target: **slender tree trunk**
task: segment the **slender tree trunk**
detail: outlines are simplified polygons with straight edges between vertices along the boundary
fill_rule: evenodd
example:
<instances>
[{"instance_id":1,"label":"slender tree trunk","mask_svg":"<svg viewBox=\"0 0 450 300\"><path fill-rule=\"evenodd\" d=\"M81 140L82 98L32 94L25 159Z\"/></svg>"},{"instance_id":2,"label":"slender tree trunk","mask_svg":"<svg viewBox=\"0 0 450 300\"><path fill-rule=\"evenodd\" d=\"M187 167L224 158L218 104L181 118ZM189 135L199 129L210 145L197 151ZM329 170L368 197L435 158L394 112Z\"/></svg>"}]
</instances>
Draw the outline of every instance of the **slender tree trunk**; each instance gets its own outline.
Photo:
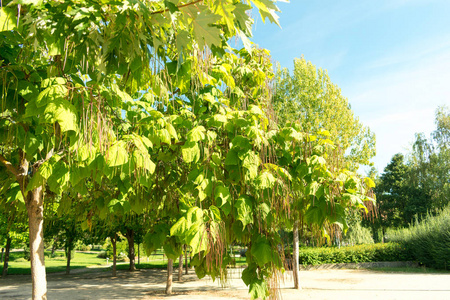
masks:
<instances>
[{"instance_id":1,"label":"slender tree trunk","mask_svg":"<svg viewBox=\"0 0 450 300\"><path fill-rule=\"evenodd\" d=\"M66 247L66 261L67 259L66 268L66 275L69 275L70 273L71 254L71 245L72 241L70 240L69 239L68 244Z\"/></svg>"},{"instance_id":2,"label":"slender tree trunk","mask_svg":"<svg viewBox=\"0 0 450 300\"><path fill-rule=\"evenodd\" d=\"M298 219L294 219L293 234L293 251L292 264L293 270L294 288L297 289L301 289L299 275L299 224Z\"/></svg>"},{"instance_id":3,"label":"slender tree trunk","mask_svg":"<svg viewBox=\"0 0 450 300\"><path fill-rule=\"evenodd\" d=\"M188 275L189 268L188 263L187 247L187 245L184 245L185 259L185 274Z\"/></svg>"},{"instance_id":4,"label":"slender tree trunk","mask_svg":"<svg viewBox=\"0 0 450 300\"><path fill-rule=\"evenodd\" d=\"M47 299L47 286L45 265L44 258L43 227L43 207L42 186L28 192L26 204L28 213L29 223L30 256L31 263L32 285L32 300L40 300Z\"/></svg>"},{"instance_id":5,"label":"slender tree trunk","mask_svg":"<svg viewBox=\"0 0 450 300\"><path fill-rule=\"evenodd\" d=\"M57 242L58 238L57 235L54 239L53 246L52 244L51 256L53 257L54 254L57 246Z\"/></svg>"},{"instance_id":6,"label":"slender tree trunk","mask_svg":"<svg viewBox=\"0 0 450 300\"><path fill-rule=\"evenodd\" d=\"M183 265L183 254L181 254L179 258L179 262L178 275L178 281L182 281Z\"/></svg>"},{"instance_id":7,"label":"slender tree trunk","mask_svg":"<svg viewBox=\"0 0 450 300\"><path fill-rule=\"evenodd\" d=\"M382 227L382 239L381 237L382 243L385 243L385 227Z\"/></svg>"},{"instance_id":8,"label":"slender tree trunk","mask_svg":"<svg viewBox=\"0 0 450 300\"><path fill-rule=\"evenodd\" d=\"M3 262L4 252L5 249L3 247L2 250L0 262Z\"/></svg>"},{"instance_id":9,"label":"slender tree trunk","mask_svg":"<svg viewBox=\"0 0 450 300\"><path fill-rule=\"evenodd\" d=\"M172 259L168 259L168 265L167 269L168 273L167 278L166 289L165 293L168 295L171 295L172 293L173 274L173 261Z\"/></svg>"},{"instance_id":10,"label":"slender tree trunk","mask_svg":"<svg viewBox=\"0 0 450 300\"><path fill-rule=\"evenodd\" d=\"M126 237L128 241L128 245L129 249L128 251L129 263L129 269L130 271L134 271L136 270L135 263L135 257L134 238L134 230L132 229L127 229L127 232Z\"/></svg>"},{"instance_id":11,"label":"slender tree trunk","mask_svg":"<svg viewBox=\"0 0 450 300\"><path fill-rule=\"evenodd\" d=\"M138 267L140 264L140 245L138 242Z\"/></svg>"},{"instance_id":12,"label":"slender tree trunk","mask_svg":"<svg viewBox=\"0 0 450 300\"><path fill-rule=\"evenodd\" d=\"M113 249L113 263L112 272L112 276L115 277L117 276L117 268L116 264L117 260L116 252L116 248L117 234L115 234L113 238L111 238Z\"/></svg>"},{"instance_id":13,"label":"slender tree trunk","mask_svg":"<svg viewBox=\"0 0 450 300\"><path fill-rule=\"evenodd\" d=\"M4 278L7 276L8 272L9 257L11 244L11 238L9 234L7 236L7 241L6 246L4 259L3 266L2 278ZM2 252L2 258L3 256L3 250Z\"/></svg>"}]
</instances>

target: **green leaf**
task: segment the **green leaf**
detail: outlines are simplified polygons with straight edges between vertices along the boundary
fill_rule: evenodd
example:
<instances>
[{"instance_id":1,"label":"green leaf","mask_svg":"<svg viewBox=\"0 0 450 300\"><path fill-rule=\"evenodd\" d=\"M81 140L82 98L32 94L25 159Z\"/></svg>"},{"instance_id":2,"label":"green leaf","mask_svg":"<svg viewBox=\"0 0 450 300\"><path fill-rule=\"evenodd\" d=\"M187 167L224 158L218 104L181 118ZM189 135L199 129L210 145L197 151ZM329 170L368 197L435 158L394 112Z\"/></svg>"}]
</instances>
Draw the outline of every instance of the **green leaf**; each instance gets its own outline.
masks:
<instances>
[{"instance_id":1,"label":"green leaf","mask_svg":"<svg viewBox=\"0 0 450 300\"><path fill-rule=\"evenodd\" d=\"M151 160L149 155L148 152L144 152L137 150L133 153L135 163L137 168L141 168L146 170L151 174L153 174L155 170L156 166Z\"/></svg>"},{"instance_id":2,"label":"green leaf","mask_svg":"<svg viewBox=\"0 0 450 300\"><path fill-rule=\"evenodd\" d=\"M190 163L194 162L195 163L199 161L200 157L200 150L197 143L195 142L188 142L183 145L181 150L183 159L186 163Z\"/></svg>"},{"instance_id":3,"label":"green leaf","mask_svg":"<svg viewBox=\"0 0 450 300\"><path fill-rule=\"evenodd\" d=\"M170 231L170 235L173 236L182 236L186 233L187 229L187 221L185 217L182 217L171 227Z\"/></svg>"},{"instance_id":4,"label":"green leaf","mask_svg":"<svg viewBox=\"0 0 450 300\"><path fill-rule=\"evenodd\" d=\"M205 135L206 129L203 127L205 126L197 126L195 127L187 133L187 141L192 142L196 142L201 141L205 139Z\"/></svg>"},{"instance_id":5,"label":"green leaf","mask_svg":"<svg viewBox=\"0 0 450 300\"><path fill-rule=\"evenodd\" d=\"M257 278L256 267L254 263L253 265L246 267L242 273L242 275L241 277L244 283L248 286L253 282L259 278Z\"/></svg>"},{"instance_id":6,"label":"green leaf","mask_svg":"<svg viewBox=\"0 0 450 300\"><path fill-rule=\"evenodd\" d=\"M255 279L250 285L249 292L251 296L252 299L266 299L268 292L267 286L265 281L260 279Z\"/></svg>"},{"instance_id":7,"label":"green leaf","mask_svg":"<svg viewBox=\"0 0 450 300\"><path fill-rule=\"evenodd\" d=\"M365 183L368 188L374 188L375 186L375 184L373 180L369 177L365 177L364 180Z\"/></svg>"},{"instance_id":8,"label":"green leaf","mask_svg":"<svg viewBox=\"0 0 450 300\"><path fill-rule=\"evenodd\" d=\"M211 48L212 44L213 45L220 47L222 43L222 40L220 34L220 30L216 27L209 26L222 18L218 15L214 14L205 9L194 19L192 23L193 27L194 36L201 50L206 45Z\"/></svg>"},{"instance_id":9,"label":"green leaf","mask_svg":"<svg viewBox=\"0 0 450 300\"><path fill-rule=\"evenodd\" d=\"M256 183L259 189L272 189L274 186L276 182L276 178L270 172L266 171L262 173L257 177Z\"/></svg>"},{"instance_id":10,"label":"green leaf","mask_svg":"<svg viewBox=\"0 0 450 300\"><path fill-rule=\"evenodd\" d=\"M242 195L237 199L235 203L236 215L236 219L241 221L244 227L249 224L253 224L253 218L252 201L250 197L245 195Z\"/></svg>"},{"instance_id":11,"label":"green leaf","mask_svg":"<svg viewBox=\"0 0 450 300\"><path fill-rule=\"evenodd\" d=\"M269 242L265 236L259 236L256 241L256 242L252 244L251 251L251 253L260 267L264 267L264 265L270 262L274 259L274 254L272 250L271 246Z\"/></svg>"},{"instance_id":12,"label":"green leaf","mask_svg":"<svg viewBox=\"0 0 450 300\"><path fill-rule=\"evenodd\" d=\"M114 167L123 165L127 163L128 161L128 153L126 147L126 143L123 141L117 141L107 150L106 155L106 162L109 167Z\"/></svg>"},{"instance_id":13,"label":"green leaf","mask_svg":"<svg viewBox=\"0 0 450 300\"><path fill-rule=\"evenodd\" d=\"M60 161L53 167L53 171L51 175L47 180L48 186L52 192L59 194L66 188L67 183L68 183L70 178L69 171L68 167L61 161Z\"/></svg>"},{"instance_id":14,"label":"green leaf","mask_svg":"<svg viewBox=\"0 0 450 300\"><path fill-rule=\"evenodd\" d=\"M10 7L2 6L0 9L0 31L9 31L13 30L16 26L17 22L17 19L15 11L11 8Z\"/></svg>"},{"instance_id":15,"label":"green leaf","mask_svg":"<svg viewBox=\"0 0 450 300\"><path fill-rule=\"evenodd\" d=\"M238 153L236 149L232 149L230 150L229 150L225 159L224 165L238 165L240 160L239 161Z\"/></svg>"},{"instance_id":16,"label":"green leaf","mask_svg":"<svg viewBox=\"0 0 450 300\"><path fill-rule=\"evenodd\" d=\"M62 132L73 131L78 132L77 117L77 112L75 107L69 101L62 99L57 99L49 102L45 109L45 119L51 122L58 122L60 126Z\"/></svg>"},{"instance_id":17,"label":"green leaf","mask_svg":"<svg viewBox=\"0 0 450 300\"><path fill-rule=\"evenodd\" d=\"M35 155L38 149L41 144L41 141L38 140L35 135L34 135L30 132L28 132L26 136L25 143L25 151L29 160Z\"/></svg>"},{"instance_id":18,"label":"green leaf","mask_svg":"<svg viewBox=\"0 0 450 300\"><path fill-rule=\"evenodd\" d=\"M64 78L56 77L58 78L50 78L43 81L41 85L44 87L48 85L38 96L36 100L36 104L37 108L44 106L50 102L57 100L65 99L68 93L68 90L66 86L66 82Z\"/></svg>"}]
</instances>

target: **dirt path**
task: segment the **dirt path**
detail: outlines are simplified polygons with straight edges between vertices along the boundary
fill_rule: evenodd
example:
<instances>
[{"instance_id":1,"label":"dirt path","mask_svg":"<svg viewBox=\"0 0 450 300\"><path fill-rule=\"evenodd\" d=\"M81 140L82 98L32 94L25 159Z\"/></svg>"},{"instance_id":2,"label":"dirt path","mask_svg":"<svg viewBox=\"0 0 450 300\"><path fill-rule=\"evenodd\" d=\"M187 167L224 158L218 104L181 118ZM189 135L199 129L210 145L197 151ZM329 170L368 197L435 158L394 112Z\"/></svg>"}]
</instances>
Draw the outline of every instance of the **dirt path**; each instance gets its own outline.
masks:
<instances>
[{"instance_id":1,"label":"dirt path","mask_svg":"<svg viewBox=\"0 0 450 300\"><path fill-rule=\"evenodd\" d=\"M112 278L106 270L98 270L70 275L52 274L48 275L48 298L58 300L107 299L138 299L142 300L157 299L200 299L224 300L229 299L249 299L247 288L239 278L239 273L236 269L230 276L225 288L209 279L198 280L192 270L190 276L183 275L183 282L174 282L174 289L175 295L169 297L164 294L166 272L162 270L150 269L131 273L127 271L119 271L117 277ZM292 281L288 273L280 290L283 300L306 299L362 299L366 300L375 299L450 299L450 274L426 274L384 273L361 270L317 270L313 271L301 271L302 291L292 290ZM0 280L0 299L31 299L31 283L30 276L18 275L12 275L7 278Z\"/></svg>"}]
</instances>

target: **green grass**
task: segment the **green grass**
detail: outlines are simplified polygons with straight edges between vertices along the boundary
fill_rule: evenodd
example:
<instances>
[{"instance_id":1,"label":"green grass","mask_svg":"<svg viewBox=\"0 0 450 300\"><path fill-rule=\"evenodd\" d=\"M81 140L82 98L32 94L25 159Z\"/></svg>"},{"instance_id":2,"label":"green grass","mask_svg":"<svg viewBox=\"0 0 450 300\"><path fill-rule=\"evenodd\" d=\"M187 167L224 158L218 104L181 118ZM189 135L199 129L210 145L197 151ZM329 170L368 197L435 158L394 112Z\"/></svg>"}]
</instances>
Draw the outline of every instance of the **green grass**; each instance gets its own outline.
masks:
<instances>
[{"instance_id":1,"label":"green grass","mask_svg":"<svg viewBox=\"0 0 450 300\"><path fill-rule=\"evenodd\" d=\"M76 269L94 266L106 265L106 259L96 257L101 252L91 253L76 252L71 261L71 270ZM8 270L8 275L19 274L31 274L30 267L30 262L24 258L24 252L11 252ZM167 257L163 257L163 250L158 250L148 257L141 257L139 265L136 258L136 267L139 269L149 269L153 268L158 269L163 269L167 268ZM46 251L45 254L46 273L65 272L66 268L66 258L64 253L59 251L55 253L54 257L50 257L50 252ZM246 265L246 257L235 257L236 266L241 266ZM117 270L125 270L129 268L129 264L118 261ZM174 268L178 268L178 259L174 263ZM3 270L3 264L0 265L0 275ZM112 266L112 261L110 258L108 265ZM183 258L183 265L185 261Z\"/></svg>"},{"instance_id":2,"label":"green grass","mask_svg":"<svg viewBox=\"0 0 450 300\"><path fill-rule=\"evenodd\" d=\"M74 256L71 261L71 269L84 268L89 266L102 265L106 265L106 259L97 258L97 253L86 253L76 252ZM30 267L30 262L24 258L23 252L10 252L10 259L8 269L8 274L31 274ZM63 252L56 252L55 257L50 258L50 252L45 251L45 257L46 273L62 272L66 270L66 260L65 256ZM4 271L3 270L3 263L0 267L0 272Z\"/></svg>"},{"instance_id":3,"label":"green grass","mask_svg":"<svg viewBox=\"0 0 450 300\"><path fill-rule=\"evenodd\" d=\"M421 267L380 267L378 268L367 268L368 270L386 273L409 273L428 274L449 274L450 270L440 270L431 268Z\"/></svg>"}]
</instances>

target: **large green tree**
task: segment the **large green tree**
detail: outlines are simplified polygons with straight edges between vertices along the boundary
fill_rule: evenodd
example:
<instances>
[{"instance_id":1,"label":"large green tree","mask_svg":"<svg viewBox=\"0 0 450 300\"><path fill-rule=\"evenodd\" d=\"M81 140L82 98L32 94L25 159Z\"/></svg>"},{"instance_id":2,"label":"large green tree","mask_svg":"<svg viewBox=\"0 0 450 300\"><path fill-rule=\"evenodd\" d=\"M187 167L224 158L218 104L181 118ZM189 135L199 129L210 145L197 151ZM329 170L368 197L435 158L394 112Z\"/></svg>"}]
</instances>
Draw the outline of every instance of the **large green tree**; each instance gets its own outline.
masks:
<instances>
[{"instance_id":1,"label":"large green tree","mask_svg":"<svg viewBox=\"0 0 450 300\"><path fill-rule=\"evenodd\" d=\"M289 121L295 120L299 121L303 132L315 133L322 129L326 129L330 134L330 138L338 148L339 155L334 156L340 166L357 170L360 164L369 165L371 159L375 154L375 135L368 127L364 126L354 114L348 101L341 93L340 88L332 82L326 70L318 68L302 57L294 59L294 65L292 73L286 68L277 70L274 82L274 96L273 105L280 124L284 124Z\"/></svg>"},{"instance_id":2,"label":"large green tree","mask_svg":"<svg viewBox=\"0 0 450 300\"><path fill-rule=\"evenodd\" d=\"M96 175L98 182L105 173L111 174L110 168L122 166L128 161L125 144L129 144L114 134L122 124L122 111L130 107L127 103L142 96L144 101L155 96L163 103L181 88L168 80L165 63L181 60L177 65L178 71L182 66L182 62L207 46L213 50L213 55L223 54L229 38L237 34L246 41L250 33L252 20L246 13L254 3L263 18L276 22L276 7L271 0L267 1L253 0L247 4L226 0L184 1L136 1L119 3L115 1L67 1L61 2L36 0L32 1L7 1L2 3L0 24L1 104L1 134L2 150L0 161L19 185L28 210L33 288L33 299L46 299L46 287L43 246L43 194L48 186L54 193L61 193L70 185L79 192L84 192L80 178ZM148 156L143 152L133 158L137 162L148 162ZM186 68L188 78L192 69Z\"/></svg>"}]
</instances>

